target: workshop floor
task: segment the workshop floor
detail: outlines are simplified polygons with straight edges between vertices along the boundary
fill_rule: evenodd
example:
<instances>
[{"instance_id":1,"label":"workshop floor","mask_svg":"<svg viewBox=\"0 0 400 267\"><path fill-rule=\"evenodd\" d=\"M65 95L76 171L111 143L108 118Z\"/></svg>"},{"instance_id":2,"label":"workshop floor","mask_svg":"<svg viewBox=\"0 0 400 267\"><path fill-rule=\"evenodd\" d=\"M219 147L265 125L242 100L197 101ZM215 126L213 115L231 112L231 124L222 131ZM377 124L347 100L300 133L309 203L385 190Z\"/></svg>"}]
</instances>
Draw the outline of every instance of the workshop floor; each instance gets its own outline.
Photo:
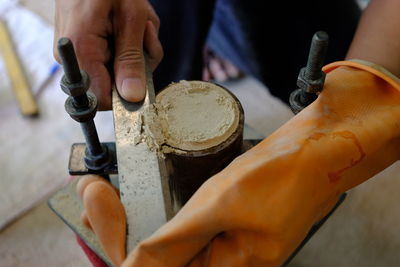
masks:
<instances>
[{"instance_id":1,"label":"workshop floor","mask_svg":"<svg viewBox=\"0 0 400 267\"><path fill-rule=\"evenodd\" d=\"M399 177L400 169L400 164L395 164L371 180L352 191L344 203L324 226L299 254L290 266L294 267L331 266L400 266L400 231L396 228L400 223L400 215L398 205L400 201L400 181ZM38 206L31 210L0 232L0 267L23 266L39 267L46 266L63 266L68 267L91 266L83 253L77 245L73 234L49 209L43 201ZM244 106L247 123L263 134L268 135L292 116L290 110L280 102L271 96L263 86L253 79L246 78L239 81L226 84L238 97ZM51 23L54 5L54 0L23 0L22 3ZM64 170L66 163L53 153L49 153L48 161L53 163L41 166L43 172L53 173L54 169ZM20 149L27 149L32 145L27 140ZM50 151L53 147L47 147L41 153L46 154L46 150ZM0 161L8 162L9 158L3 157ZM104 130L109 132L112 126ZM47 127L53 127L50 123ZM15 161L8 164L16 164Z\"/></svg>"}]
</instances>

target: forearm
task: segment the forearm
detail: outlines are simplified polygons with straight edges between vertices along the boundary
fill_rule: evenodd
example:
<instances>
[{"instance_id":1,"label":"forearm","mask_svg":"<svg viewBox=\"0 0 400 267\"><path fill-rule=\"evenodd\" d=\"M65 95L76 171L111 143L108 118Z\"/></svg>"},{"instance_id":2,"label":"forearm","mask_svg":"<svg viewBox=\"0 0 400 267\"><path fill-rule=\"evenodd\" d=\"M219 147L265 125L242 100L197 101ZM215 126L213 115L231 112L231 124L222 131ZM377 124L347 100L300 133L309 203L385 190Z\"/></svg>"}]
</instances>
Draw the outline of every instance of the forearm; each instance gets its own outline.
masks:
<instances>
[{"instance_id":1,"label":"forearm","mask_svg":"<svg viewBox=\"0 0 400 267\"><path fill-rule=\"evenodd\" d=\"M362 16L356 33L347 55L346 59L360 59L369 61L382 66L389 70L396 76L400 76L400 19L398 16L398 12L400 9L400 1L396 0L372 0L368 7L365 10Z\"/></svg>"}]
</instances>

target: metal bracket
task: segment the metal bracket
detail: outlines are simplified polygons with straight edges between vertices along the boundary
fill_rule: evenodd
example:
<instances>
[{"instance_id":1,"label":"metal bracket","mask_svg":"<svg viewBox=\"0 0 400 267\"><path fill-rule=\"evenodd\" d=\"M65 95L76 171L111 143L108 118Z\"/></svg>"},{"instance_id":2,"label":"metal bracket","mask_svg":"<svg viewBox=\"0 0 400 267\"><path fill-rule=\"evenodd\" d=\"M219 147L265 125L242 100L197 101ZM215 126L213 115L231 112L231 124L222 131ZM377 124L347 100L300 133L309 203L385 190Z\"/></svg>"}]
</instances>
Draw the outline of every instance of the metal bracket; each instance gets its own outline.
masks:
<instances>
[{"instance_id":1,"label":"metal bracket","mask_svg":"<svg viewBox=\"0 0 400 267\"><path fill-rule=\"evenodd\" d=\"M69 162L68 166L69 174L74 176L77 175L94 174L103 175L107 175L118 174L118 170L116 154L116 147L114 142L109 142L105 143L101 143L102 145L107 147L110 158L109 164L103 169L99 171L93 170L87 168L85 163L85 159L86 143L74 143L71 147Z\"/></svg>"}]
</instances>

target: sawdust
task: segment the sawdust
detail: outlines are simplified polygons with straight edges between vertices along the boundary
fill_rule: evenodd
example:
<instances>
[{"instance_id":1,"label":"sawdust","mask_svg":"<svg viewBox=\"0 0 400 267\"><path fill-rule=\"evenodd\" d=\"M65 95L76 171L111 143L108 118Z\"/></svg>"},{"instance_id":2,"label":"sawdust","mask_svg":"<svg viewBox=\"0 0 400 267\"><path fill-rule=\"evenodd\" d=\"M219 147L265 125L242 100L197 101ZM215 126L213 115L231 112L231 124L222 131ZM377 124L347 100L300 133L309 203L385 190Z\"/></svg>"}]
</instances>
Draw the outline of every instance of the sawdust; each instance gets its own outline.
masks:
<instances>
[{"instance_id":1,"label":"sawdust","mask_svg":"<svg viewBox=\"0 0 400 267\"><path fill-rule=\"evenodd\" d=\"M146 142L150 150L164 153L185 153L185 151L197 151L207 149L217 145L223 142L231 136L237 128L239 121L239 109L237 104L233 97L224 89L212 83L197 81L180 81L182 82L172 84L157 95L155 104L151 105L145 109L142 115L142 120L140 142Z\"/></svg>"}]
</instances>

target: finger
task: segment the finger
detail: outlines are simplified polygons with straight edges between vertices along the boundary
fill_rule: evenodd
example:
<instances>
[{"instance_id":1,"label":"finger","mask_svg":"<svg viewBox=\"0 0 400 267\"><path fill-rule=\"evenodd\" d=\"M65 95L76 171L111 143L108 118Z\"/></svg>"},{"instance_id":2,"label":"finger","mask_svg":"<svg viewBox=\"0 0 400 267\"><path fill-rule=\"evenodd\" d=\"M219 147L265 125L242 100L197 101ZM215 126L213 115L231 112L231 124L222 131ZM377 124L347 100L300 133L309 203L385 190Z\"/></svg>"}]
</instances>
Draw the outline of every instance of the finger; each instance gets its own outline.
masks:
<instances>
[{"instance_id":1,"label":"finger","mask_svg":"<svg viewBox=\"0 0 400 267\"><path fill-rule=\"evenodd\" d=\"M82 64L89 76L91 81L90 85L90 89L96 96L98 104L98 110L109 110L112 108L111 87L111 80L109 72L105 65L101 62L92 62L87 64L84 63Z\"/></svg>"},{"instance_id":2,"label":"finger","mask_svg":"<svg viewBox=\"0 0 400 267\"><path fill-rule=\"evenodd\" d=\"M223 65L229 78L235 79L239 77L240 76L240 72L239 69L230 62L225 60L223 60Z\"/></svg>"},{"instance_id":3,"label":"finger","mask_svg":"<svg viewBox=\"0 0 400 267\"><path fill-rule=\"evenodd\" d=\"M58 48L57 50L58 45L59 35L57 30L55 30L55 33L53 37L53 56L56 61L60 64L61 64L61 60L58 53Z\"/></svg>"},{"instance_id":4,"label":"finger","mask_svg":"<svg viewBox=\"0 0 400 267\"><path fill-rule=\"evenodd\" d=\"M212 74L209 69L209 63L211 56L211 51L206 47L205 46L202 53L203 55L203 67L202 80L207 81L209 81L213 79Z\"/></svg>"},{"instance_id":5,"label":"finger","mask_svg":"<svg viewBox=\"0 0 400 267\"><path fill-rule=\"evenodd\" d=\"M90 78L90 90L96 95L98 103L98 110L106 110L111 108L111 80L109 72L105 65L110 60L110 52L106 38L91 34L81 30L80 32L71 34L71 39L74 43L76 53L81 69L87 72Z\"/></svg>"},{"instance_id":6,"label":"finger","mask_svg":"<svg viewBox=\"0 0 400 267\"><path fill-rule=\"evenodd\" d=\"M58 41L61 35L60 36L61 27L62 29L62 24L60 21L60 9L58 5L58 1L55 1L55 7L54 26L53 45L53 56L56 61L60 64L61 64L61 60L58 54L58 50L57 49L58 45Z\"/></svg>"},{"instance_id":7,"label":"finger","mask_svg":"<svg viewBox=\"0 0 400 267\"><path fill-rule=\"evenodd\" d=\"M163 50L160 42L158 38L157 31L152 21L148 21L146 25L146 27L144 39L144 43L147 51L149 55L149 65L151 70L154 71L161 61L163 57Z\"/></svg>"},{"instance_id":8,"label":"finger","mask_svg":"<svg viewBox=\"0 0 400 267\"><path fill-rule=\"evenodd\" d=\"M78 195L82 198L85 189L90 183L100 181L110 183L102 177L97 175L91 174L87 174L89 175L83 175L85 176L81 177L77 184L77 191ZM118 196L120 196L119 190L116 188L111 184L110 184Z\"/></svg>"},{"instance_id":9,"label":"finger","mask_svg":"<svg viewBox=\"0 0 400 267\"><path fill-rule=\"evenodd\" d=\"M145 95L145 84L146 80L145 75L145 67L143 51L143 41L147 19L147 12L142 12L148 8L145 6L140 7L141 1L136 1L136 5L132 5L132 3L128 1L122 1L121 5L117 7L114 26L116 52L114 62L114 68L117 90L124 99L131 102L137 102L142 100Z\"/></svg>"},{"instance_id":10,"label":"finger","mask_svg":"<svg viewBox=\"0 0 400 267\"><path fill-rule=\"evenodd\" d=\"M81 221L85 227L86 227L91 230L92 230L92 228L89 221L85 210L83 212L82 210L81 217Z\"/></svg>"},{"instance_id":11,"label":"finger","mask_svg":"<svg viewBox=\"0 0 400 267\"><path fill-rule=\"evenodd\" d=\"M155 27L157 34L159 33L160 24L160 20L153 7L149 4L148 7L148 16L149 20L153 22L153 24Z\"/></svg>"},{"instance_id":12,"label":"finger","mask_svg":"<svg viewBox=\"0 0 400 267\"><path fill-rule=\"evenodd\" d=\"M202 78L203 81L209 81L211 80L211 76L207 66L206 65L203 69Z\"/></svg>"},{"instance_id":13,"label":"finger","mask_svg":"<svg viewBox=\"0 0 400 267\"><path fill-rule=\"evenodd\" d=\"M111 260L115 266L120 266L125 257L126 222L124 207L120 201L118 196L112 186L108 183L104 181L96 181L87 185L83 193L83 203L89 222L101 245L106 254Z\"/></svg>"},{"instance_id":14,"label":"finger","mask_svg":"<svg viewBox=\"0 0 400 267\"><path fill-rule=\"evenodd\" d=\"M76 189L79 196L81 199L83 196L83 194L86 187L91 183L97 181L101 181L105 180L101 177L96 175L89 174L82 177L80 179L77 184Z\"/></svg>"},{"instance_id":15,"label":"finger","mask_svg":"<svg viewBox=\"0 0 400 267\"><path fill-rule=\"evenodd\" d=\"M226 81L228 77L227 76L219 60L215 58L211 59L210 60L209 67L210 73L211 71L213 77L215 77L215 80L220 81Z\"/></svg>"}]
</instances>

